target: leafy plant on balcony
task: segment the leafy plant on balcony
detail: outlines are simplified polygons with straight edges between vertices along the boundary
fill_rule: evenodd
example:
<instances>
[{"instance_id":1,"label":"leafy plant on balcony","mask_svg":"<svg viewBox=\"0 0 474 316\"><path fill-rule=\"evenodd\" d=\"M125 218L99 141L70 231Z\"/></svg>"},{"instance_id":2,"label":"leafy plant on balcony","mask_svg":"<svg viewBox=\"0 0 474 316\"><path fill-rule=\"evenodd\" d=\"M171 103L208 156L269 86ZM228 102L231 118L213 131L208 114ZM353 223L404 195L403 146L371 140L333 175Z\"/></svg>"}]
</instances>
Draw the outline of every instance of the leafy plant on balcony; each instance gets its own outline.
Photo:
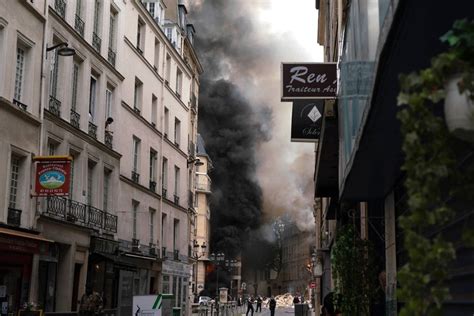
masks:
<instances>
[{"instance_id":1,"label":"leafy plant on balcony","mask_svg":"<svg viewBox=\"0 0 474 316\"><path fill-rule=\"evenodd\" d=\"M446 94L444 86L451 75L456 74L461 76L458 86L460 93L466 92L473 101L474 81L474 21L461 20L455 22L453 28L440 39L449 45L449 49L433 58L430 67L411 74L400 76L401 91L398 97L398 104L406 106L398 113L403 137L402 148L405 154L405 161L402 168L407 177L405 184L408 195L408 206L411 211L400 217L400 225L404 234L404 244L408 258L407 262L399 272L398 279L400 284L399 297L404 304L400 315L441 315L442 303L449 298L449 291L446 282L449 276L449 267L455 256L454 243L447 241L441 233L430 238L429 233L446 224L454 217L455 212L449 204L449 198L472 195L473 169L460 171L456 158L456 145L460 142L449 132L443 117L436 115ZM464 233L464 242L471 245L474 238L472 228L468 228Z\"/></svg>"}]
</instances>

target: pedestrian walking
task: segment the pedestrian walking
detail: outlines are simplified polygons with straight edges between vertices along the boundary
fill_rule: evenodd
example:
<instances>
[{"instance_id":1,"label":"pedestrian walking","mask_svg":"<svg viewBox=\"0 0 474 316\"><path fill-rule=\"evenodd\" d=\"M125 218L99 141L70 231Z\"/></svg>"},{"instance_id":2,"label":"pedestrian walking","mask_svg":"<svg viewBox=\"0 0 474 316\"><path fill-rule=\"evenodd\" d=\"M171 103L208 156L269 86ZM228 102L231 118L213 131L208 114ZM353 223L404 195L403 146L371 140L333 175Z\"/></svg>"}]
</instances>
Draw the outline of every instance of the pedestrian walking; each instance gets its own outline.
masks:
<instances>
[{"instance_id":1,"label":"pedestrian walking","mask_svg":"<svg viewBox=\"0 0 474 316\"><path fill-rule=\"evenodd\" d=\"M271 316L275 316L276 302L275 298L272 296L270 299L269 303L270 315Z\"/></svg>"},{"instance_id":2,"label":"pedestrian walking","mask_svg":"<svg viewBox=\"0 0 474 316\"><path fill-rule=\"evenodd\" d=\"M255 315L254 314L253 299L252 297L249 297L247 303L247 309L246 316L248 316L249 312L250 310L251 312L251 316Z\"/></svg>"},{"instance_id":3,"label":"pedestrian walking","mask_svg":"<svg viewBox=\"0 0 474 316\"><path fill-rule=\"evenodd\" d=\"M262 306L262 300L261 296L257 296L256 303L256 312L261 312Z\"/></svg>"},{"instance_id":4,"label":"pedestrian walking","mask_svg":"<svg viewBox=\"0 0 474 316\"><path fill-rule=\"evenodd\" d=\"M85 294L82 297L80 303L79 314L82 316L91 316L98 315L101 313L103 306L103 302L102 298L99 293L93 291L92 287L88 286L87 285Z\"/></svg>"}]
</instances>

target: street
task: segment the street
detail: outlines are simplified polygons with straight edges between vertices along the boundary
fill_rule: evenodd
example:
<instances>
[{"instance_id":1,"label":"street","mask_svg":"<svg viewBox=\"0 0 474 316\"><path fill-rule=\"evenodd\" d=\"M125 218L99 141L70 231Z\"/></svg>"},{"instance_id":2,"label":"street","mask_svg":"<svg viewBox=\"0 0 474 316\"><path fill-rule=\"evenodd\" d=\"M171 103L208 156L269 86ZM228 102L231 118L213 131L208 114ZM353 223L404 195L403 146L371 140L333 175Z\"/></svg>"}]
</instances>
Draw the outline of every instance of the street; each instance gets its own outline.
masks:
<instances>
[{"instance_id":1,"label":"street","mask_svg":"<svg viewBox=\"0 0 474 316\"><path fill-rule=\"evenodd\" d=\"M292 308L277 308L275 314L275 316L283 316L294 315L294 309ZM269 309L265 308L262 308L262 312L256 313L254 313L254 316L258 316L256 315L263 316L270 316L270 312ZM245 313L242 313L242 315L245 315ZM250 316L250 313L249 314Z\"/></svg>"}]
</instances>

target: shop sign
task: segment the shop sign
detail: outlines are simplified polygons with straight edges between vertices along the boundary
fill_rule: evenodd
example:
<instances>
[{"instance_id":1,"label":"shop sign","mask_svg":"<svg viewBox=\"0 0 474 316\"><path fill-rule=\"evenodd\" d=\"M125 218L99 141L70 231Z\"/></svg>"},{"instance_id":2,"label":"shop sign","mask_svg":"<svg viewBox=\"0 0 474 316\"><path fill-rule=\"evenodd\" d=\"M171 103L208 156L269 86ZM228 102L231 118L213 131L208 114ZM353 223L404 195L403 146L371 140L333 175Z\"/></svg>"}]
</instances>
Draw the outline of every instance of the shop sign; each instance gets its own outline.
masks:
<instances>
[{"instance_id":1,"label":"shop sign","mask_svg":"<svg viewBox=\"0 0 474 316\"><path fill-rule=\"evenodd\" d=\"M34 240L19 238L12 237L0 235L0 250L27 253L39 253L40 249L39 242Z\"/></svg>"},{"instance_id":2,"label":"shop sign","mask_svg":"<svg viewBox=\"0 0 474 316\"><path fill-rule=\"evenodd\" d=\"M322 120L324 109L324 100L300 100L293 102L291 134L291 141L296 142L316 142L320 139Z\"/></svg>"},{"instance_id":3,"label":"shop sign","mask_svg":"<svg viewBox=\"0 0 474 316\"><path fill-rule=\"evenodd\" d=\"M64 196L69 194L70 175L71 165L71 159L58 159L55 157L50 157L50 160L41 160L37 161L36 170L36 181L35 190L37 196L49 196L51 195Z\"/></svg>"},{"instance_id":4,"label":"shop sign","mask_svg":"<svg viewBox=\"0 0 474 316\"><path fill-rule=\"evenodd\" d=\"M337 63L282 63L281 69L282 73L281 101L289 101L299 99L331 99L336 98L337 88Z\"/></svg>"}]
</instances>

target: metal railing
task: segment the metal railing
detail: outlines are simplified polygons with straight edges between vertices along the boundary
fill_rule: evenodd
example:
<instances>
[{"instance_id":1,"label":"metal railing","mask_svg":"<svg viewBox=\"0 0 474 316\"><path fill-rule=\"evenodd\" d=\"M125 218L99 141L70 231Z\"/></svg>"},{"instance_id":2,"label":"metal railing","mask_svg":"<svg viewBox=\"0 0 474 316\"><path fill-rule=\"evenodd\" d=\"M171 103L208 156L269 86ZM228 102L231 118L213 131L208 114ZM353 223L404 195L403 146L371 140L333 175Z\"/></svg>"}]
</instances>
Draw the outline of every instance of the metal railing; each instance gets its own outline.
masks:
<instances>
[{"instance_id":1,"label":"metal railing","mask_svg":"<svg viewBox=\"0 0 474 316\"><path fill-rule=\"evenodd\" d=\"M156 191L156 183L157 185L156 181L152 181L152 179L149 183L149 189L154 192Z\"/></svg>"},{"instance_id":2,"label":"metal railing","mask_svg":"<svg viewBox=\"0 0 474 316\"><path fill-rule=\"evenodd\" d=\"M84 22L79 15L76 14L75 17L75 29L83 38L84 36L84 28L85 24Z\"/></svg>"},{"instance_id":3,"label":"metal railing","mask_svg":"<svg viewBox=\"0 0 474 316\"><path fill-rule=\"evenodd\" d=\"M174 197L174 203L178 205L179 205L180 196L179 198L179 196L175 194Z\"/></svg>"},{"instance_id":4,"label":"metal railing","mask_svg":"<svg viewBox=\"0 0 474 316\"><path fill-rule=\"evenodd\" d=\"M173 253L173 258L175 261L179 261L179 250L174 250Z\"/></svg>"},{"instance_id":5,"label":"metal railing","mask_svg":"<svg viewBox=\"0 0 474 316\"><path fill-rule=\"evenodd\" d=\"M27 111L27 105L15 99L13 99L13 104L17 105L19 108L25 111Z\"/></svg>"},{"instance_id":6,"label":"metal railing","mask_svg":"<svg viewBox=\"0 0 474 316\"><path fill-rule=\"evenodd\" d=\"M117 226L118 218L117 216L89 205L84 204L67 198L55 196L46 197L46 205L43 214L50 217L90 228L102 229L111 232L117 232Z\"/></svg>"},{"instance_id":7,"label":"metal railing","mask_svg":"<svg viewBox=\"0 0 474 316\"><path fill-rule=\"evenodd\" d=\"M76 128L80 129L80 114L75 111L72 109L71 108L70 115L70 124Z\"/></svg>"},{"instance_id":8,"label":"metal railing","mask_svg":"<svg viewBox=\"0 0 474 316\"><path fill-rule=\"evenodd\" d=\"M49 102L49 111L54 115L60 117L60 114L61 102L55 98L56 97L50 95Z\"/></svg>"},{"instance_id":9,"label":"metal railing","mask_svg":"<svg viewBox=\"0 0 474 316\"><path fill-rule=\"evenodd\" d=\"M94 31L93 33L92 42L92 46L94 47L96 51L100 53L101 47L101 39Z\"/></svg>"},{"instance_id":10,"label":"metal railing","mask_svg":"<svg viewBox=\"0 0 474 316\"><path fill-rule=\"evenodd\" d=\"M163 198L167 198L167 188L164 188L163 186L162 191L162 196Z\"/></svg>"},{"instance_id":11,"label":"metal railing","mask_svg":"<svg viewBox=\"0 0 474 316\"><path fill-rule=\"evenodd\" d=\"M57 13L64 19L65 18L66 6L66 1L64 0L55 0L55 3L54 8Z\"/></svg>"},{"instance_id":12,"label":"metal railing","mask_svg":"<svg viewBox=\"0 0 474 316\"><path fill-rule=\"evenodd\" d=\"M113 136L112 132L108 131L105 131L104 140L105 145L110 148L113 148Z\"/></svg>"},{"instance_id":13,"label":"metal railing","mask_svg":"<svg viewBox=\"0 0 474 316\"><path fill-rule=\"evenodd\" d=\"M241 316L247 310L245 304L238 306L236 301L232 301L225 303L215 303L206 305L192 304L191 307L191 315L194 316Z\"/></svg>"},{"instance_id":14,"label":"metal railing","mask_svg":"<svg viewBox=\"0 0 474 316\"><path fill-rule=\"evenodd\" d=\"M89 121L88 126L88 134L92 137L96 139L97 139L97 125L96 125L93 123Z\"/></svg>"},{"instance_id":15,"label":"metal railing","mask_svg":"<svg viewBox=\"0 0 474 316\"><path fill-rule=\"evenodd\" d=\"M8 211L7 224L9 225L16 226L20 226L21 224L21 215L22 211L18 209L10 208L9 206Z\"/></svg>"},{"instance_id":16,"label":"metal railing","mask_svg":"<svg viewBox=\"0 0 474 316\"><path fill-rule=\"evenodd\" d=\"M108 59L109 63L113 65L114 66L115 66L116 56L116 52L114 52L109 46L108 53Z\"/></svg>"}]
</instances>

